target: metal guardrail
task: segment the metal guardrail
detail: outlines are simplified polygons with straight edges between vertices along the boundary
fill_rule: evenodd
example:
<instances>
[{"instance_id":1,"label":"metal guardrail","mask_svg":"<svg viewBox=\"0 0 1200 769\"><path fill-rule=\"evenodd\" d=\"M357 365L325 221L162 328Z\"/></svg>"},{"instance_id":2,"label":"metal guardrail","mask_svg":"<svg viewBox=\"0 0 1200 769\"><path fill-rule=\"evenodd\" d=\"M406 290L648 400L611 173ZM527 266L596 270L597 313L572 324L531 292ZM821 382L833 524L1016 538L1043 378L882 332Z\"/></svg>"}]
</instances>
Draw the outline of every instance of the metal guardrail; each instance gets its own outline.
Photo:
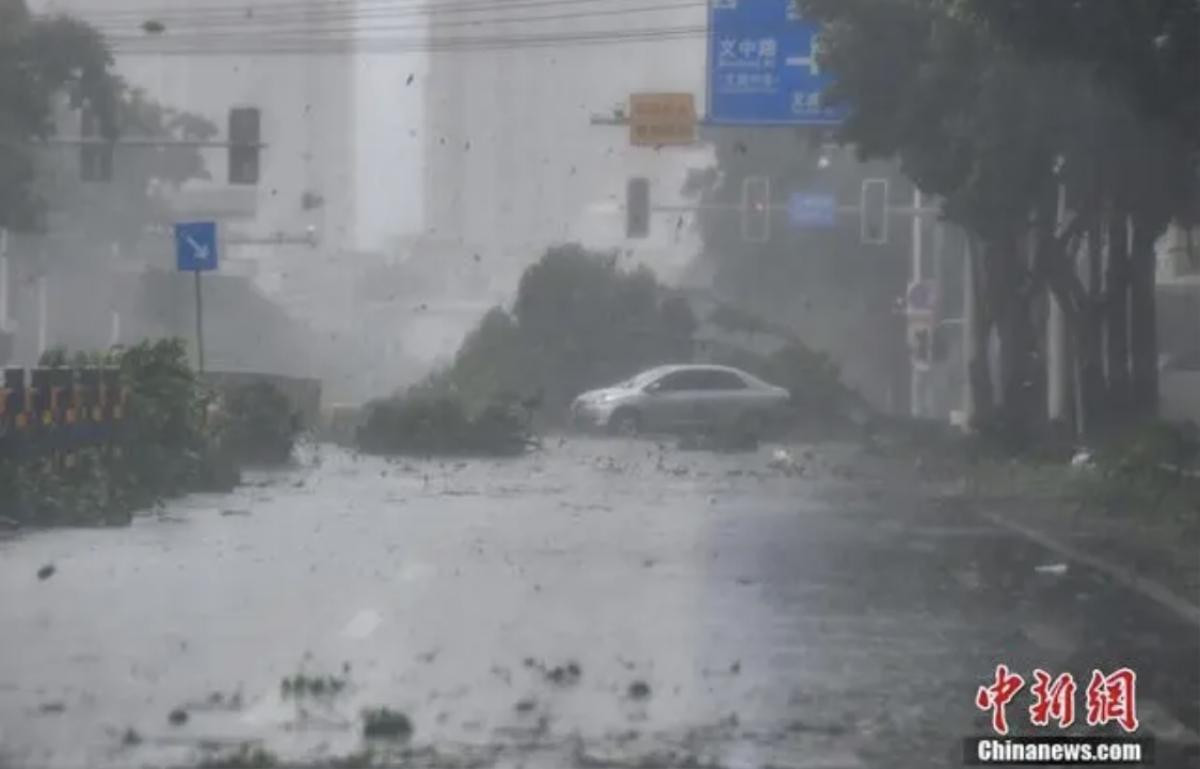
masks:
<instances>
[{"instance_id":1,"label":"metal guardrail","mask_svg":"<svg viewBox=\"0 0 1200 769\"><path fill-rule=\"evenodd\" d=\"M22 463L38 459L66 455L83 448L115 445L121 438L128 390L120 384L118 369L112 368L9 368L3 370L3 381L0 387L0 461Z\"/></svg>"}]
</instances>

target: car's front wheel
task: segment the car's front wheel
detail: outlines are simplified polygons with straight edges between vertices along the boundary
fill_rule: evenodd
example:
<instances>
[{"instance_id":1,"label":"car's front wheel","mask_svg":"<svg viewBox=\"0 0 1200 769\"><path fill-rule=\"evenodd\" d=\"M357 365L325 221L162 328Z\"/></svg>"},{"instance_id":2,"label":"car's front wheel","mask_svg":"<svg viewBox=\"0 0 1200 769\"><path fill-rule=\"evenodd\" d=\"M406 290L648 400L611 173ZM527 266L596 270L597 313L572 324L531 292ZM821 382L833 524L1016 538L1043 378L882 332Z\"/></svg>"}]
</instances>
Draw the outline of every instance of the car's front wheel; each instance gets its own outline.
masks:
<instances>
[{"instance_id":1,"label":"car's front wheel","mask_svg":"<svg viewBox=\"0 0 1200 769\"><path fill-rule=\"evenodd\" d=\"M642 422L640 414L635 409L618 409L611 417L608 423L609 432L614 435L630 437L639 434L642 429Z\"/></svg>"}]
</instances>

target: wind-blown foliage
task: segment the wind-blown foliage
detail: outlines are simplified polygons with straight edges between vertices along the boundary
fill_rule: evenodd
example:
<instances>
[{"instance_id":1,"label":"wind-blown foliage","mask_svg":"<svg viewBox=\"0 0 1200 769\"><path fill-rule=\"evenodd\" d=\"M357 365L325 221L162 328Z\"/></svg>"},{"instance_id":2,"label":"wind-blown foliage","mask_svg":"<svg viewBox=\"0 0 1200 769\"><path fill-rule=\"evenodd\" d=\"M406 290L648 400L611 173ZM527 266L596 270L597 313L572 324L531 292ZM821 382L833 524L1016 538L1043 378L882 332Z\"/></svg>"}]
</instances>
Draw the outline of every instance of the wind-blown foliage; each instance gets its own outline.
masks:
<instances>
[{"instance_id":1,"label":"wind-blown foliage","mask_svg":"<svg viewBox=\"0 0 1200 769\"><path fill-rule=\"evenodd\" d=\"M63 16L44 18L31 16L23 0L0 0L0 226L16 229L36 228L42 217L44 202L35 190L37 173L34 155L34 142L53 134L56 99L63 95L72 106L89 105L96 111L103 136L115 136L118 81L112 72L112 56L101 35L85 23Z\"/></svg>"},{"instance_id":2,"label":"wind-blown foliage","mask_svg":"<svg viewBox=\"0 0 1200 769\"><path fill-rule=\"evenodd\" d=\"M1186 221L1196 210L1200 51L1200 9L1190 0L1002 2L977 0L797 0L805 13L825 24L824 61L837 79L827 98L852 108L840 136L867 157L898 157L906 174L927 192L940 197L946 217L973 234L979 302L971 380L980 416L1023 436L1045 415L1044 364L1039 333L1039 299L1049 292L1063 309L1080 375L1076 394L1086 423L1129 406L1139 413L1153 412L1157 394L1153 244L1172 219ZM993 396L985 351L993 329L999 338L1001 391ZM1059 190L1065 191L1065 215L1059 218Z\"/></svg>"}]
</instances>

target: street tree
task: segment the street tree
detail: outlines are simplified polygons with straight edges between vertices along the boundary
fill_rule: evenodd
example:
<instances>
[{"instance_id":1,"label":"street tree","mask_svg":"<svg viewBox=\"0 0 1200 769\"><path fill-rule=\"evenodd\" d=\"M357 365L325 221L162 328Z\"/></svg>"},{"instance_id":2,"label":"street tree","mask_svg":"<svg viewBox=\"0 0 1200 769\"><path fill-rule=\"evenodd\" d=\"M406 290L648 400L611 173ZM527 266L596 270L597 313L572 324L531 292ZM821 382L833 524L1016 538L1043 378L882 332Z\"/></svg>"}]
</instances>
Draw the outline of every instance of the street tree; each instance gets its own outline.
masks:
<instances>
[{"instance_id":1,"label":"street tree","mask_svg":"<svg viewBox=\"0 0 1200 769\"><path fill-rule=\"evenodd\" d=\"M115 137L117 81L112 71L113 58L101 35L87 24L65 16L34 17L22 0L0 0L0 226L16 229L36 229L45 207L36 190L37 170L34 143L54 134L56 106L64 96L73 107L87 106L95 112L102 136Z\"/></svg>"},{"instance_id":2,"label":"street tree","mask_svg":"<svg viewBox=\"0 0 1200 769\"><path fill-rule=\"evenodd\" d=\"M824 56L837 81L827 96L852 108L841 135L867 157L898 157L906 174L924 190L943 199L944 215L973 234L978 293L975 349L970 378L978 413L1022 437L1044 416L1044 366L1038 331L1042 300L1048 290L1063 309L1080 377L1077 393L1084 412L1098 413L1130 373L1135 406L1151 411L1156 397L1154 320L1153 245L1166 226L1194 201L1194 150L1184 138L1195 113L1187 87L1195 74L1176 77L1170 67L1189 63L1192 74L1200 65L1194 45L1194 17L1180 11L1188 2L1161 2L1158 16L1143 15L1130 3L990 3L977 0L800 0L804 12L826 25ZM1114 329L1123 321L1119 306L1126 280L1132 318L1131 369L1126 368L1121 330L1109 335L1109 370L1116 385L1105 388L1100 339L1104 322ZM1001 391L993 401L986 349L994 329L999 341ZM1088 17L1082 28L1063 16ZM1102 273L1106 252L1115 255Z\"/></svg>"}]
</instances>

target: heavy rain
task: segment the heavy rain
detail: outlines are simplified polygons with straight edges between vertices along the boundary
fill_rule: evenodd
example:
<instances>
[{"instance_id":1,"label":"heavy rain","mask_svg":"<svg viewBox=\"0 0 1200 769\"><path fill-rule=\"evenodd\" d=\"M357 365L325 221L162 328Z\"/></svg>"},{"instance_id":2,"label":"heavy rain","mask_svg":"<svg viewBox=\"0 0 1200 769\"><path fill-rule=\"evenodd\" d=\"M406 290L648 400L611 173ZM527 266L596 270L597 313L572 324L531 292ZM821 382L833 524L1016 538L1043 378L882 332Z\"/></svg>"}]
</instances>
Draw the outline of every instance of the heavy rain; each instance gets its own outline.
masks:
<instances>
[{"instance_id":1,"label":"heavy rain","mask_svg":"<svg viewBox=\"0 0 1200 769\"><path fill-rule=\"evenodd\" d=\"M1171 0L0 0L0 769L340 767L459 769L865 769L1082 764L1200 768L1200 2Z\"/></svg>"}]
</instances>

